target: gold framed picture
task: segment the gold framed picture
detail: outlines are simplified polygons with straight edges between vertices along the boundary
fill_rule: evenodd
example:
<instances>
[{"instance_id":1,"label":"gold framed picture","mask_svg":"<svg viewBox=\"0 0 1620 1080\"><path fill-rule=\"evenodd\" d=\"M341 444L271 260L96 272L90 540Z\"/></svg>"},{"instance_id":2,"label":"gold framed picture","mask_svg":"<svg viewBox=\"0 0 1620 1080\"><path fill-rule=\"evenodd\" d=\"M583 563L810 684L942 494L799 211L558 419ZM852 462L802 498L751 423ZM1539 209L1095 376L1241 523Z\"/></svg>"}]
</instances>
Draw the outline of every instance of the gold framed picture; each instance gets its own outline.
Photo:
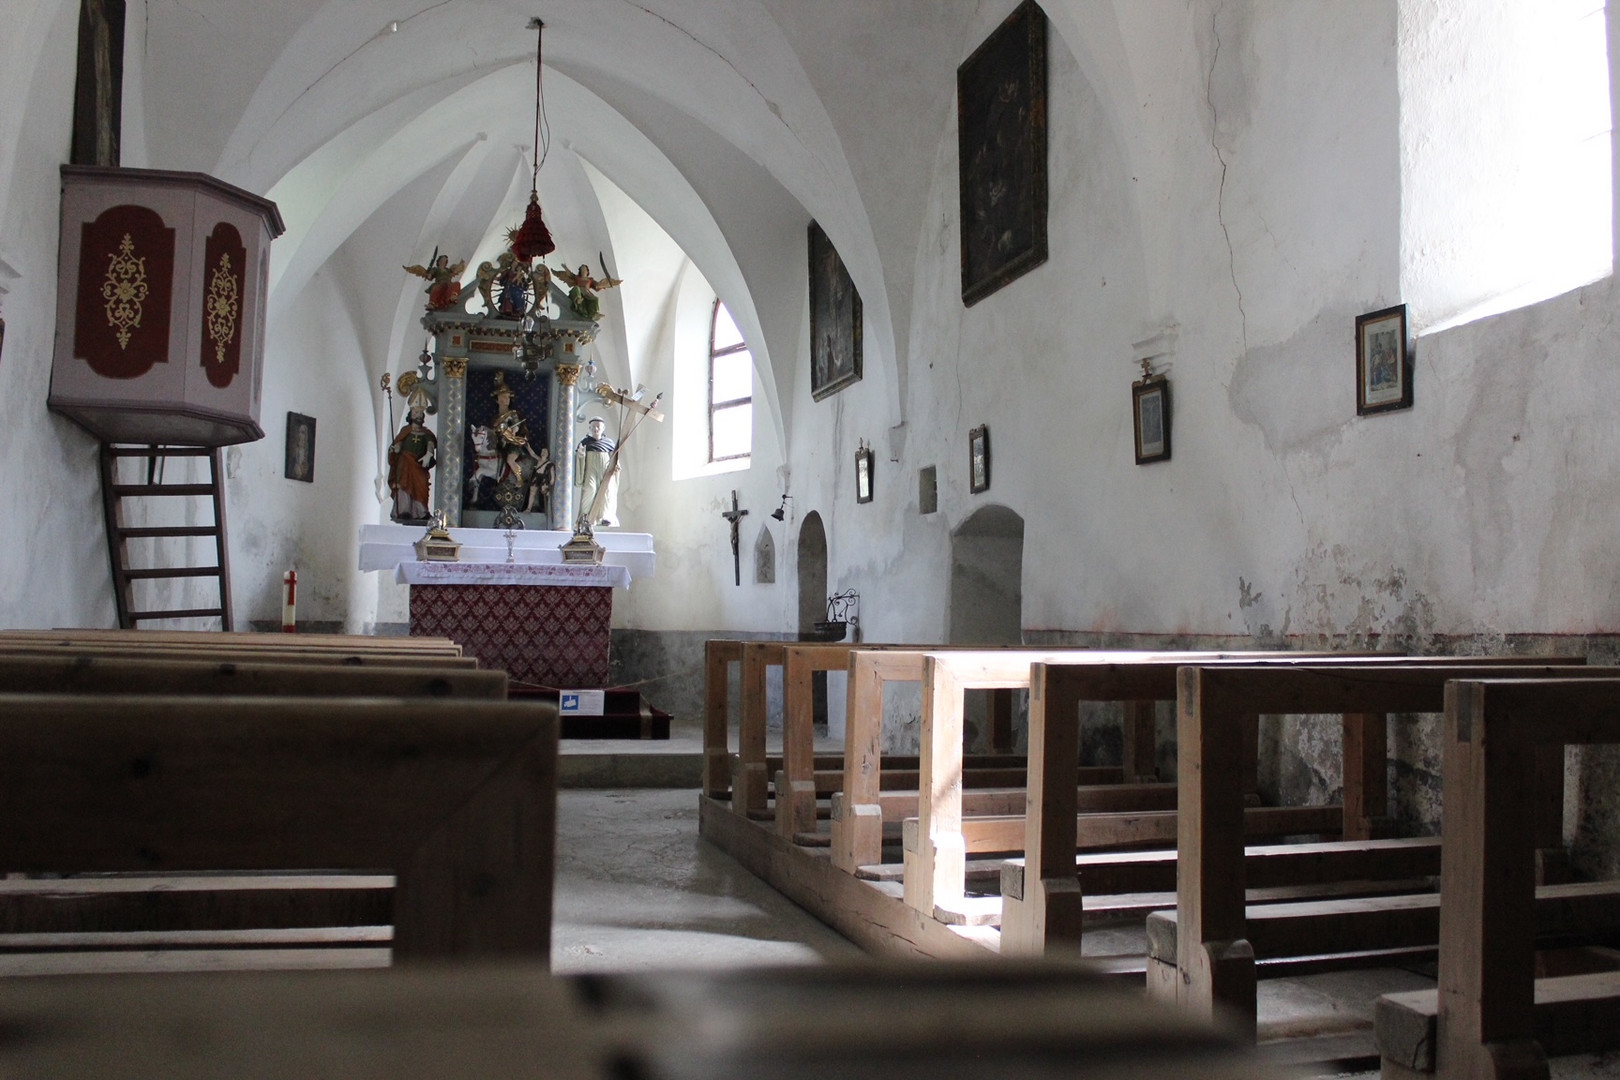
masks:
<instances>
[{"instance_id":1,"label":"gold framed picture","mask_svg":"<svg viewBox=\"0 0 1620 1080\"><path fill-rule=\"evenodd\" d=\"M1357 413L1363 415L1413 407L1411 360L1407 345L1407 313L1405 304L1358 316L1356 325Z\"/></svg>"}]
</instances>

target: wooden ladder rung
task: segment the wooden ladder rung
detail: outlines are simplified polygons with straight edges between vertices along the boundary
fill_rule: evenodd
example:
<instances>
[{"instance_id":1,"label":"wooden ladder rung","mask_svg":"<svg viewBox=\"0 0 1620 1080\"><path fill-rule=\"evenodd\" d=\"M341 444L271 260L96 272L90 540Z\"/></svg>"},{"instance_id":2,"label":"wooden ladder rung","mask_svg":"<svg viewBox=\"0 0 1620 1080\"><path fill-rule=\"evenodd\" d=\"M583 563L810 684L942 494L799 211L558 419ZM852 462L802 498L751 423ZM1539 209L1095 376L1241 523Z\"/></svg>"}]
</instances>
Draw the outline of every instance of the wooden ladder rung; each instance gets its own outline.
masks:
<instances>
[{"instance_id":1,"label":"wooden ladder rung","mask_svg":"<svg viewBox=\"0 0 1620 1080\"><path fill-rule=\"evenodd\" d=\"M143 580L177 578L218 577L221 571L216 565L207 567L183 567L128 569L124 571L126 577L132 580Z\"/></svg>"},{"instance_id":2,"label":"wooden ladder rung","mask_svg":"<svg viewBox=\"0 0 1620 1080\"><path fill-rule=\"evenodd\" d=\"M220 533L217 525L201 526L147 527L121 528L116 531L121 538L166 538L216 536Z\"/></svg>"},{"instance_id":3,"label":"wooden ladder rung","mask_svg":"<svg viewBox=\"0 0 1620 1080\"><path fill-rule=\"evenodd\" d=\"M214 492L213 484L149 484L115 485L113 489L115 495L121 497L172 496L212 496Z\"/></svg>"},{"instance_id":4,"label":"wooden ladder rung","mask_svg":"<svg viewBox=\"0 0 1620 1080\"><path fill-rule=\"evenodd\" d=\"M102 444L100 458L104 512L115 597L121 626L132 630L139 622L194 618L220 618L222 630L231 631L228 555L225 531L224 489L220 456L216 448L195 446L119 445ZM213 523L204 525L155 526L124 526L121 499L144 497L210 498L213 506ZM160 540L211 537L216 547L216 566L129 569L127 541L134 539ZM210 579L218 582L219 604L210 608L134 611L133 582L145 580ZM209 482L197 483L155 483L158 461L169 458L207 458ZM119 459L147 459L146 483L118 483Z\"/></svg>"},{"instance_id":5,"label":"wooden ladder rung","mask_svg":"<svg viewBox=\"0 0 1620 1080\"><path fill-rule=\"evenodd\" d=\"M128 612L128 618L132 621L146 620L214 617L223 616L222 608L213 608L172 610L137 612Z\"/></svg>"}]
</instances>

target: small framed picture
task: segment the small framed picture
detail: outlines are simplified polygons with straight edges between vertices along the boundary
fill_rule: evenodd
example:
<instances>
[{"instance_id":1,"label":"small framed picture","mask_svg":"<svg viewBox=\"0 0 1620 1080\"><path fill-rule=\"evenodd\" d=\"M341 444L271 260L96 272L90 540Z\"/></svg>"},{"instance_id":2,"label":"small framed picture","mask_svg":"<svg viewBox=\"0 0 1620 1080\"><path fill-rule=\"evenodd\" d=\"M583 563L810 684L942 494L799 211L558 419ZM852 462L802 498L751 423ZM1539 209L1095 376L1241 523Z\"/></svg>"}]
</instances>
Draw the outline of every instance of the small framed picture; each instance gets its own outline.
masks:
<instances>
[{"instance_id":1,"label":"small framed picture","mask_svg":"<svg viewBox=\"0 0 1620 1080\"><path fill-rule=\"evenodd\" d=\"M990 470L991 466L990 447L987 425L980 425L969 432L970 482L970 492L976 494L988 490L990 483Z\"/></svg>"},{"instance_id":2,"label":"small framed picture","mask_svg":"<svg viewBox=\"0 0 1620 1080\"><path fill-rule=\"evenodd\" d=\"M1407 344L1407 317L1405 304L1356 317L1357 413L1362 415L1407 408L1413 405L1412 370Z\"/></svg>"},{"instance_id":3,"label":"small framed picture","mask_svg":"<svg viewBox=\"0 0 1620 1080\"><path fill-rule=\"evenodd\" d=\"M315 450L316 419L306 415L289 412L287 416L284 473L285 478L312 483Z\"/></svg>"},{"instance_id":4,"label":"small framed picture","mask_svg":"<svg viewBox=\"0 0 1620 1080\"><path fill-rule=\"evenodd\" d=\"M1171 459L1171 426L1170 393L1168 379L1162 375L1147 377L1132 383L1133 409L1133 422L1135 438L1135 460L1138 465Z\"/></svg>"},{"instance_id":5,"label":"small framed picture","mask_svg":"<svg viewBox=\"0 0 1620 1080\"><path fill-rule=\"evenodd\" d=\"M871 449L863 445L856 452L856 497L858 503L870 503L873 497L873 455Z\"/></svg>"}]
</instances>

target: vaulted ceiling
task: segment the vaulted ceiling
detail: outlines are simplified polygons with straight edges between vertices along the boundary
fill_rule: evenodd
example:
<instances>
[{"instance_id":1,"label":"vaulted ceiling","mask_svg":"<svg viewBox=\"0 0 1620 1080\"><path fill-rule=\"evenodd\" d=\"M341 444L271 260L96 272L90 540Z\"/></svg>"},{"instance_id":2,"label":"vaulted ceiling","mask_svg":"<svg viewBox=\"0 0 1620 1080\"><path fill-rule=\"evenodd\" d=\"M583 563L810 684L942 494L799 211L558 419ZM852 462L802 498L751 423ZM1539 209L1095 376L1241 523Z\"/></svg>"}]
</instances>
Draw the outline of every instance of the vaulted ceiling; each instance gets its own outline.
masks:
<instances>
[{"instance_id":1,"label":"vaulted ceiling","mask_svg":"<svg viewBox=\"0 0 1620 1080\"><path fill-rule=\"evenodd\" d=\"M391 200L407 200L421 223L413 244L484 257L492 238L520 216L532 166L535 37L526 21L544 18L545 84L551 143L539 187L562 253L613 253L590 177L604 177L626 193L683 249L735 313L762 360L761 375L777 416L790 414L796 344L803 332L802 266L782 257L814 217L835 241L865 300L868 349L895 392L927 185L905 180L929 176L954 99L954 75L979 5L971 0L672 0L515 3L510 0L295 0L249 6L231 0L149 0L144 48L145 141L152 166L204 171L276 198L290 227L275 256L273 310L284 310L317 271ZM403 344L413 291L405 282L390 317L392 351Z\"/></svg>"}]
</instances>

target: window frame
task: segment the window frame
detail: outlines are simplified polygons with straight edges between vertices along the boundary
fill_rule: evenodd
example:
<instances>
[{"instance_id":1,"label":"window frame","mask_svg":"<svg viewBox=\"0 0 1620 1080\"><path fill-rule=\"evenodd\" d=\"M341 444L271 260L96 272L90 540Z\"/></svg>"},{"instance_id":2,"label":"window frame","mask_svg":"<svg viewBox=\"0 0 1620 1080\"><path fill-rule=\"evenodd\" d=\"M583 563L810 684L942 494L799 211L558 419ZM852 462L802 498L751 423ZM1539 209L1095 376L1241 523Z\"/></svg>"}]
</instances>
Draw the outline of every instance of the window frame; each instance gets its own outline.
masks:
<instances>
[{"instance_id":1,"label":"window frame","mask_svg":"<svg viewBox=\"0 0 1620 1080\"><path fill-rule=\"evenodd\" d=\"M708 462L711 464L751 459L751 438L749 448L740 453L718 456L715 452L715 417L717 413L744 407L752 408L752 373L750 372L750 387L748 395L719 402L715 401L715 363L717 359L743 352L752 352L745 338L736 344L716 349L716 335L719 313L724 303L717 297L712 304L709 338L707 405L708 439Z\"/></svg>"}]
</instances>

